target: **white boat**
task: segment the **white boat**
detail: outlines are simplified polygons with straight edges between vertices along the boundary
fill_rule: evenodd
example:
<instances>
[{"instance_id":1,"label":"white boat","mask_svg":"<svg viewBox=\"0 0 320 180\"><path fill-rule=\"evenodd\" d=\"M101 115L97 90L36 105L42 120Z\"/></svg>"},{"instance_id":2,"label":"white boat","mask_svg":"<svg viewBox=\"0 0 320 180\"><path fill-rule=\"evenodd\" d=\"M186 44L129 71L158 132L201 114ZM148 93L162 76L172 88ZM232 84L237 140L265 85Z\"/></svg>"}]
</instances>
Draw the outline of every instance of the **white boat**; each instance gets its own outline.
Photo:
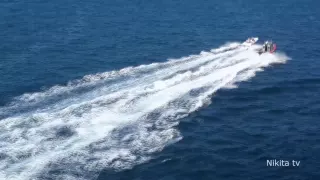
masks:
<instances>
[{"instance_id":1,"label":"white boat","mask_svg":"<svg viewBox=\"0 0 320 180\"><path fill-rule=\"evenodd\" d=\"M257 37L253 37L249 38L244 42L241 44L244 46L249 47L256 43L257 42L259 38Z\"/></svg>"}]
</instances>

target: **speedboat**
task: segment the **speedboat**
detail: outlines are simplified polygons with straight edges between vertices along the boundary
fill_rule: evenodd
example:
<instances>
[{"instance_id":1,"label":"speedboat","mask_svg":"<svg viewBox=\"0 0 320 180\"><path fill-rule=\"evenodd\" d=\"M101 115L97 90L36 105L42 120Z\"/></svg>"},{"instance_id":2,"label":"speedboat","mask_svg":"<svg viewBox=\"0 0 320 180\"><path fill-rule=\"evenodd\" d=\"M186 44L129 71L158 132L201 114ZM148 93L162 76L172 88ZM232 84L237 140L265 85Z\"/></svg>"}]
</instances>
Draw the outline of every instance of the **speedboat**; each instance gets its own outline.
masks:
<instances>
[{"instance_id":1,"label":"speedboat","mask_svg":"<svg viewBox=\"0 0 320 180\"><path fill-rule=\"evenodd\" d=\"M266 41L263 45L263 46L262 48L258 50L259 55L263 54L264 53L269 53L267 52L271 53L275 52L277 47L276 48L276 44L271 41Z\"/></svg>"},{"instance_id":2,"label":"speedboat","mask_svg":"<svg viewBox=\"0 0 320 180\"><path fill-rule=\"evenodd\" d=\"M244 42L241 44L244 46L249 47L256 43L257 42L259 38L257 37L253 37L249 38Z\"/></svg>"}]
</instances>

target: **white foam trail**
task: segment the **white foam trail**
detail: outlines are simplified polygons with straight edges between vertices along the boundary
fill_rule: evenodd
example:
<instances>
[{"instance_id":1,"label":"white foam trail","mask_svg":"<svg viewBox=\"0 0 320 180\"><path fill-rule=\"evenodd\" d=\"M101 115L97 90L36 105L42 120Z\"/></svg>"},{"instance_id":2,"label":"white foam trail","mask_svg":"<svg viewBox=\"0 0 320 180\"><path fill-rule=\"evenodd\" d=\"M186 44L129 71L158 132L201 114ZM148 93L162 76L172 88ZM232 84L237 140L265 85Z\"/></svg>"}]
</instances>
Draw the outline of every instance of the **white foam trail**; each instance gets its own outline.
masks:
<instances>
[{"instance_id":1,"label":"white foam trail","mask_svg":"<svg viewBox=\"0 0 320 180\"><path fill-rule=\"evenodd\" d=\"M219 89L232 86L236 82L244 81L254 76L256 72L273 63L283 63L289 58L280 54L259 56L251 50L235 49L226 51L239 43L233 43L201 54L161 63L126 68L122 70L86 76L81 80L70 83L66 86L56 86L43 92L25 94L19 97L9 105L0 109L6 117L0 121L0 179L38 179L52 177L59 179L93 179L102 168L113 168L119 170L130 167L149 159L151 154L161 150L170 143L175 142L183 138L175 127L179 122L178 120L201 107ZM16 113L28 106L34 107L26 110L22 113ZM63 95L63 99L56 95Z\"/></svg>"}]
</instances>

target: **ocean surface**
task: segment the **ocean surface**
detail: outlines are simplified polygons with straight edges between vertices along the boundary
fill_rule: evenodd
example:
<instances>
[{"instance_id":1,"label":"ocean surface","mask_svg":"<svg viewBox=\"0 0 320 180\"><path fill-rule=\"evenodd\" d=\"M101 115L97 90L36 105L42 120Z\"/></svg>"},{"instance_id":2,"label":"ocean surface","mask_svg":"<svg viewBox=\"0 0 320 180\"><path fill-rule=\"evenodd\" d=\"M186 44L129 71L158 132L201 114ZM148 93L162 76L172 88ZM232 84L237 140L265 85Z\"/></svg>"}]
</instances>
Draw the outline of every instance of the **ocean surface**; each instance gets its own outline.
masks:
<instances>
[{"instance_id":1,"label":"ocean surface","mask_svg":"<svg viewBox=\"0 0 320 180\"><path fill-rule=\"evenodd\" d=\"M263 180L267 179L292 180L316 180L320 179L320 15L320 2L315 0L262 0L258 1L224 0L199 0L153 1L141 0L125 1L79 0L31 1L1 0L0 8L0 179L7 180L198 180ZM258 55L255 51L265 40L273 40L278 46L277 53ZM251 36L259 37L258 44L249 49L238 46ZM289 167L284 163L268 164L271 160L289 162Z\"/></svg>"}]
</instances>

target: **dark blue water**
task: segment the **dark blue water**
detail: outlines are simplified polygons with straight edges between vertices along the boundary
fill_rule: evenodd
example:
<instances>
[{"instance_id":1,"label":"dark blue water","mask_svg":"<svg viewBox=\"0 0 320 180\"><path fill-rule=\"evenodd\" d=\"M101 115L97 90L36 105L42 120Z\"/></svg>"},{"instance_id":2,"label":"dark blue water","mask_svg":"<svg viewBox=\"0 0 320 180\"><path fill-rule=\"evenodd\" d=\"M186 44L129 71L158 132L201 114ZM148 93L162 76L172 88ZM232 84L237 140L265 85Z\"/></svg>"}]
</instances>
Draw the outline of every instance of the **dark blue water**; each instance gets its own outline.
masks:
<instances>
[{"instance_id":1,"label":"dark blue water","mask_svg":"<svg viewBox=\"0 0 320 180\"><path fill-rule=\"evenodd\" d=\"M319 2L314 0L240 1L210 1L206 0L196 1L187 0L183 1L103 1L93 0L89 1L61 0L47 2L39 1L0 1L0 114L1 123L0 178L5 179L126 179L159 179L163 180L184 179L216 179L221 180L248 179L320 179L320 157L320 121L320 61L320 21ZM278 51L291 59L279 65L272 63L250 78L236 83L238 88L222 89L210 93L211 103L200 95L221 84L199 85L196 89L178 82L173 87L160 84L160 88L149 96L148 92L137 93L139 89L121 93L133 87L146 86L155 82L163 81L208 64L201 64L188 67L183 64L171 67L185 67L186 69L165 71L174 73L166 78L164 72L148 77L152 73L172 66L162 65L172 58L178 59L220 47L229 42L241 42L252 36L258 36L261 41L271 39L277 43ZM290 160L290 167L267 167L267 160ZM127 70L129 75L118 75L118 70L132 66L147 65L153 63L161 63L153 68L148 66L135 70ZM232 74L234 64L227 64L228 69L221 72ZM109 99L109 94L118 92L119 96ZM292 166L292 160L300 161L299 166ZM246 58L252 59L253 54L248 54ZM116 75L108 77L112 70ZM220 70L213 68L212 73ZM200 101L203 105L195 106ZM195 61L201 61L202 56Z\"/></svg>"}]
</instances>

